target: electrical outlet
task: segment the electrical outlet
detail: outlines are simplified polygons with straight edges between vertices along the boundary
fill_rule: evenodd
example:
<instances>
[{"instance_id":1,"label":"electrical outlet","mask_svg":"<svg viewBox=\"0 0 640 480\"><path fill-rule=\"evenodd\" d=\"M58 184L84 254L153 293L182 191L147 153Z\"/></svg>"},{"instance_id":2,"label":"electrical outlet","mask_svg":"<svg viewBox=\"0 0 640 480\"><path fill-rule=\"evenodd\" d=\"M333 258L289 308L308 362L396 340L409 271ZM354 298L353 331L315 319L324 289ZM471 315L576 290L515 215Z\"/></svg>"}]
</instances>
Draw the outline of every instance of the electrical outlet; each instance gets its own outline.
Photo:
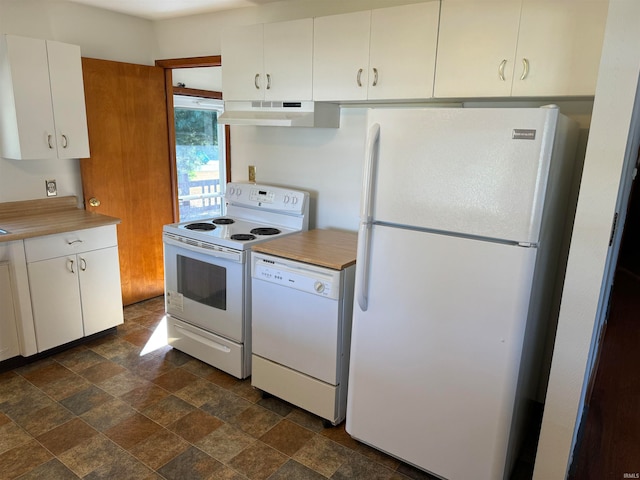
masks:
<instances>
[{"instance_id":1,"label":"electrical outlet","mask_svg":"<svg viewBox=\"0 0 640 480\"><path fill-rule=\"evenodd\" d=\"M256 170L255 166L251 165L248 168L248 172L249 182L251 182L255 183L256 179Z\"/></svg>"},{"instance_id":2,"label":"electrical outlet","mask_svg":"<svg viewBox=\"0 0 640 480\"><path fill-rule=\"evenodd\" d=\"M54 179L50 180L45 180L46 190L46 194L48 197L51 196L56 196L57 194L57 186L56 181L57 180Z\"/></svg>"}]
</instances>

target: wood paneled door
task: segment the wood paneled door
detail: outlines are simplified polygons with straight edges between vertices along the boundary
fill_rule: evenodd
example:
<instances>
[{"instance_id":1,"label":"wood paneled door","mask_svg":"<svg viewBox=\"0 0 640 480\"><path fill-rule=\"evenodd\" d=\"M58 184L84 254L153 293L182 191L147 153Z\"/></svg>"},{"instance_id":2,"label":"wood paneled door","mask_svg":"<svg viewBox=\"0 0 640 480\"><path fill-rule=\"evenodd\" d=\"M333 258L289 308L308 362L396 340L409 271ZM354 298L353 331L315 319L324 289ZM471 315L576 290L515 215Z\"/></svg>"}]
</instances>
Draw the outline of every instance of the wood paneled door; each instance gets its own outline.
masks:
<instances>
[{"instance_id":1,"label":"wood paneled door","mask_svg":"<svg viewBox=\"0 0 640 480\"><path fill-rule=\"evenodd\" d=\"M127 305L163 294L164 275L163 262L162 225L174 222L170 166L170 150L164 68L84 58L82 61L91 157L80 161L85 205L86 210L117 217L123 221L118 226L118 236L123 303Z\"/></svg>"}]
</instances>

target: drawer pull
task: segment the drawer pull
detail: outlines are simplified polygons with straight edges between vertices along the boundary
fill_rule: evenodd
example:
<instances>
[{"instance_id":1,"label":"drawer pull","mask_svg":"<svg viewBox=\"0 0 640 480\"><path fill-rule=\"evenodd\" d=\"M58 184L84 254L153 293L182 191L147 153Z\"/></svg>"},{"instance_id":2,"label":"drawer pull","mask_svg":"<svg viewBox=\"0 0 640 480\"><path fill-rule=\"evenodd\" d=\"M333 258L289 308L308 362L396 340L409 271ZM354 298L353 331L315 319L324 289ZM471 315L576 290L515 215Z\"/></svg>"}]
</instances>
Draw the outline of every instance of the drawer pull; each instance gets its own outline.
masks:
<instances>
[{"instance_id":1,"label":"drawer pull","mask_svg":"<svg viewBox=\"0 0 640 480\"><path fill-rule=\"evenodd\" d=\"M67 245L72 245L76 243L83 243L83 240L79 239L75 240L66 242L69 244Z\"/></svg>"}]
</instances>

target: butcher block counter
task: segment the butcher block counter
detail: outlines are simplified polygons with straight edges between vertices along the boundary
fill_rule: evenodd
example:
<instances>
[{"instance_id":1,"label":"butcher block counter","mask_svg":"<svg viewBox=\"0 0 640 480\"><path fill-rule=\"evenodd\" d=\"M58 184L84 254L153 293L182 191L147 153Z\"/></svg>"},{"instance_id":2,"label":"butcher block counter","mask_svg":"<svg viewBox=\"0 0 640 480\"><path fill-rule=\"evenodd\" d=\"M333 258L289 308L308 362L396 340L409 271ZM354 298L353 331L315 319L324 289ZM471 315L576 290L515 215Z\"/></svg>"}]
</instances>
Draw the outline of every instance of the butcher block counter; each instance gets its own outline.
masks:
<instances>
[{"instance_id":1,"label":"butcher block counter","mask_svg":"<svg viewBox=\"0 0 640 480\"><path fill-rule=\"evenodd\" d=\"M333 230L316 229L290 235L269 241L260 243L252 247L252 251L259 252L337 270L342 270L356 263L357 233Z\"/></svg>"},{"instance_id":2,"label":"butcher block counter","mask_svg":"<svg viewBox=\"0 0 640 480\"><path fill-rule=\"evenodd\" d=\"M6 242L34 237L80 230L119 223L121 219L83 210L77 207L77 198L73 196L66 196L53 198L0 203L0 230L0 242Z\"/></svg>"}]
</instances>

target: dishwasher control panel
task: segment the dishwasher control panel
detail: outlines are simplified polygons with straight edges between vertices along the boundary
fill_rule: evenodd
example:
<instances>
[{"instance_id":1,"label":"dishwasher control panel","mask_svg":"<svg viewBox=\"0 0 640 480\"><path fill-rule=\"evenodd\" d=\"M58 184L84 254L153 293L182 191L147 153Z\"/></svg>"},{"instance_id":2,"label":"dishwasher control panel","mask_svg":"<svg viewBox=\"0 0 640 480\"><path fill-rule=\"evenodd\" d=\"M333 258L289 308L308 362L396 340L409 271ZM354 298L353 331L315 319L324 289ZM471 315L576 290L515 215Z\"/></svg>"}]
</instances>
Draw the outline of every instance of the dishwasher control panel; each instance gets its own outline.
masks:
<instances>
[{"instance_id":1,"label":"dishwasher control panel","mask_svg":"<svg viewBox=\"0 0 640 480\"><path fill-rule=\"evenodd\" d=\"M334 299L338 298L340 287L340 272L334 270L263 254L257 253L252 253L252 278L261 280L324 297Z\"/></svg>"}]
</instances>

